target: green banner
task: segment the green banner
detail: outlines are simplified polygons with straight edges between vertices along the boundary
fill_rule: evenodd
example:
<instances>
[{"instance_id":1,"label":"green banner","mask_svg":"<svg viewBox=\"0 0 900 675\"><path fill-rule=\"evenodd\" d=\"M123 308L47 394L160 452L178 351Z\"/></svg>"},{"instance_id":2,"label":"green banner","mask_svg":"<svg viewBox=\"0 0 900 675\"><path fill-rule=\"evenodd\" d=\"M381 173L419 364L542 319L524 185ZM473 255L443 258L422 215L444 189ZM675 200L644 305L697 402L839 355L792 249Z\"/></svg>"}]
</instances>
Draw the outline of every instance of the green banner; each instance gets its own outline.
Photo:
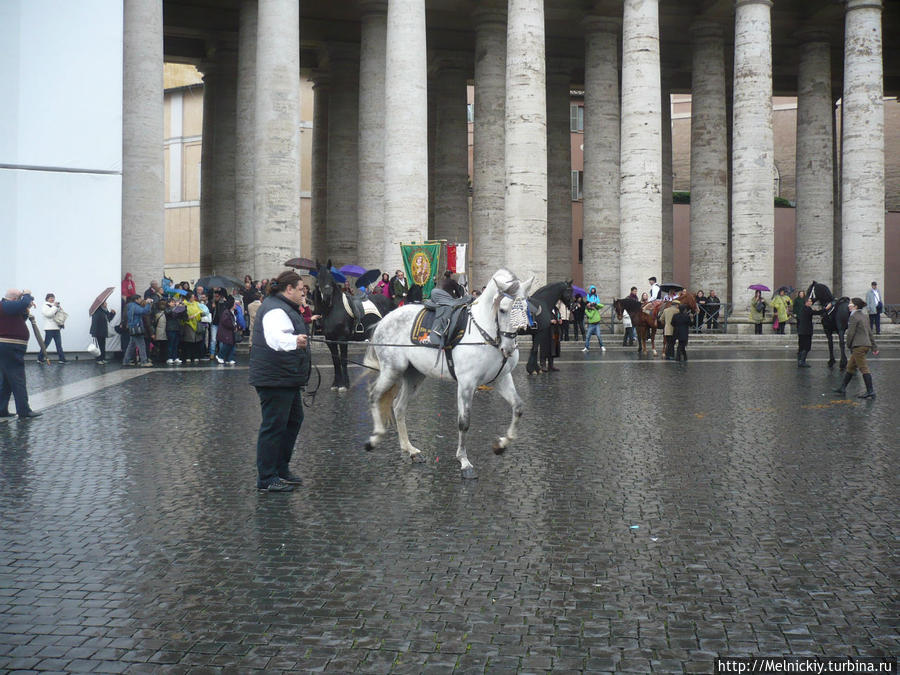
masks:
<instances>
[{"instance_id":1,"label":"green banner","mask_svg":"<svg viewBox=\"0 0 900 675\"><path fill-rule=\"evenodd\" d=\"M441 242L426 242L421 244L401 244L401 250L405 269L410 285L418 285L423 287L423 298L428 298L434 286L438 272L440 258Z\"/></svg>"}]
</instances>

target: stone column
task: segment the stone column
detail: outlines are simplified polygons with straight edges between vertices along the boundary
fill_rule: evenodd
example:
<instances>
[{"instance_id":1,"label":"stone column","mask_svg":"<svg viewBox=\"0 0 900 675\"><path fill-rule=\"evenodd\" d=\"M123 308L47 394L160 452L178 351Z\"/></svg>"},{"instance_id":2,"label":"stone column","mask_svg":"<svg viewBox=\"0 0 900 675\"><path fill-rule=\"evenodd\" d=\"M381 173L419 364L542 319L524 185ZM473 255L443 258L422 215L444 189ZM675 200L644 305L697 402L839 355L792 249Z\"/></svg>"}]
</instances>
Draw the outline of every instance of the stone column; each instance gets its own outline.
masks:
<instances>
[{"instance_id":1,"label":"stone column","mask_svg":"<svg viewBox=\"0 0 900 675\"><path fill-rule=\"evenodd\" d=\"M384 162L385 76L385 61L387 18L387 0L368 0L361 4L362 14L359 84L359 134L358 247L356 263L368 268L383 268L384 230L384 187L383 182Z\"/></svg>"},{"instance_id":2,"label":"stone column","mask_svg":"<svg viewBox=\"0 0 900 675\"><path fill-rule=\"evenodd\" d=\"M122 273L132 272L137 288L146 288L151 280L159 280L165 263L164 239L165 227L164 208L165 198L164 163L163 30L162 5L156 0L126 0L124 4L123 86L122 239L121 245Z\"/></svg>"},{"instance_id":3,"label":"stone column","mask_svg":"<svg viewBox=\"0 0 900 675\"><path fill-rule=\"evenodd\" d=\"M269 277L282 269L285 260L300 254L300 142L299 3L295 0L259 0L258 21L255 122L256 132L255 235L254 278Z\"/></svg>"},{"instance_id":4,"label":"stone column","mask_svg":"<svg viewBox=\"0 0 900 675\"><path fill-rule=\"evenodd\" d=\"M593 283L605 297L616 295L620 284L619 176L620 142L620 118L618 56L618 36L621 26L621 20L603 17L590 16L585 19L585 96L583 148L584 162L583 210L583 277L585 289Z\"/></svg>"},{"instance_id":5,"label":"stone column","mask_svg":"<svg viewBox=\"0 0 900 675\"><path fill-rule=\"evenodd\" d=\"M257 0L242 0L240 11L238 41L236 155L240 160L235 165L235 265L239 280L244 274L253 273L254 255L254 212L255 130L254 126L257 24Z\"/></svg>"},{"instance_id":6,"label":"stone column","mask_svg":"<svg viewBox=\"0 0 900 675\"><path fill-rule=\"evenodd\" d=\"M330 77L328 139L327 200L327 247L326 254L336 265L357 264L357 209L359 189L359 159L358 150L359 128L359 54L357 45L332 43L328 45Z\"/></svg>"},{"instance_id":7,"label":"stone column","mask_svg":"<svg viewBox=\"0 0 900 675\"><path fill-rule=\"evenodd\" d=\"M216 236L216 181L214 155L216 124L216 114L217 92L219 78L216 65L212 62L205 62L199 67L203 73L203 104L200 185L199 243L200 257L200 275L205 276L212 274L214 263L214 240Z\"/></svg>"},{"instance_id":8,"label":"stone column","mask_svg":"<svg viewBox=\"0 0 900 675\"><path fill-rule=\"evenodd\" d=\"M623 18L620 195L621 268L618 292L626 294L631 285L639 285L650 276L662 276L661 143L661 111L658 11L658 0L625 0Z\"/></svg>"},{"instance_id":9,"label":"stone column","mask_svg":"<svg viewBox=\"0 0 900 675\"><path fill-rule=\"evenodd\" d=\"M402 260L399 246L401 242L424 241L427 236L428 213L427 142L427 62L425 4L424 0L389 0L387 24L386 71L385 84L386 98L384 171L385 209L384 265L387 270L402 268Z\"/></svg>"},{"instance_id":10,"label":"stone column","mask_svg":"<svg viewBox=\"0 0 900 675\"><path fill-rule=\"evenodd\" d=\"M723 299L728 297L728 175L725 56L722 26L712 23L699 23L693 27L690 182L691 186L690 230L690 278L688 282L691 289L713 289Z\"/></svg>"},{"instance_id":11,"label":"stone column","mask_svg":"<svg viewBox=\"0 0 900 675\"><path fill-rule=\"evenodd\" d=\"M802 45L798 74L798 98L796 154L796 285L804 289L814 280L824 283L833 289L833 223L834 215L833 192L833 143L830 50L826 35L808 35Z\"/></svg>"},{"instance_id":12,"label":"stone column","mask_svg":"<svg viewBox=\"0 0 900 675\"><path fill-rule=\"evenodd\" d=\"M683 279L679 280L674 280L674 235L672 141L671 101L668 84L663 81L661 88L661 189L661 270L662 279L684 282L688 281ZM623 293L628 289L622 289Z\"/></svg>"},{"instance_id":13,"label":"stone column","mask_svg":"<svg viewBox=\"0 0 900 675\"><path fill-rule=\"evenodd\" d=\"M545 285L547 277L547 138L544 15L544 0L509 0L507 34L505 135L506 171L505 231L507 267L521 279L535 277L533 289Z\"/></svg>"},{"instance_id":14,"label":"stone column","mask_svg":"<svg viewBox=\"0 0 900 675\"><path fill-rule=\"evenodd\" d=\"M743 311L751 293L747 287L759 282L772 288L774 281L774 181L772 117L771 0L736 0L733 112L732 251L732 297L738 312Z\"/></svg>"},{"instance_id":15,"label":"stone column","mask_svg":"<svg viewBox=\"0 0 900 675\"><path fill-rule=\"evenodd\" d=\"M326 262L327 252L327 190L328 142L329 78L326 72L320 70L313 73L314 91L313 125L311 171L311 223L312 259ZM379 248L383 245L379 241Z\"/></svg>"},{"instance_id":16,"label":"stone column","mask_svg":"<svg viewBox=\"0 0 900 675\"><path fill-rule=\"evenodd\" d=\"M484 6L475 12L475 81L473 147L473 207L472 219L473 239L472 264L470 287L477 289L486 284L496 270L506 265L505 234L505 107L506 71L506 10L498 6Z\"/></svg>"},{"instance_id":17,"label":"stone column","mask_svg":"<svg viewBox=\"0 0 900 675\"><path fill-rule=\"evenodd\" d=\"M213 190L214 208L214 233L210 242L211 258L210 272L235 277L240 273L235 264L235 186L235 159L237 92L237 51L219 48L216 55L216 77L212 158L215 186Z\"/></svg>"},{"instance_id":18,"label":"stone column","mask_svg":"<svg viewBox=\"0 0 900 675\"><path fill-rule=\"evenodd\" d=\"M575 65L568 59L553 59L548 62L547 79L547 152L548 160L547 177L548 185L547 230L547 280L551 282L572 279L572 228L570 95L571 73Z\"/></svg>"},{"instance_id":19,"label":"stone column","mask_svg":"<svg viewBox=\"0 0 900 675\"><path fill-rule=\"evenodd\" d=\"M469 76L469 60L464 55L441 53L436 56L435 88L436 130L434 172L434 237L453 243L468 243L468 126L466 114L467 94L466 89Z\"/></svg>"},{"instance_id":20,"label":"stone column","mask_svg":"<svg viewBox=\"0 0 900 675\"><path fill-rule=\"evenodd\" d=\"M868 290L873 279L884 285L884 142L882 35L881 22L882 0L848 0L845 21L842 159L842 273L840 294L851 296L861 295Z\"/></svg>"}]
</instances>

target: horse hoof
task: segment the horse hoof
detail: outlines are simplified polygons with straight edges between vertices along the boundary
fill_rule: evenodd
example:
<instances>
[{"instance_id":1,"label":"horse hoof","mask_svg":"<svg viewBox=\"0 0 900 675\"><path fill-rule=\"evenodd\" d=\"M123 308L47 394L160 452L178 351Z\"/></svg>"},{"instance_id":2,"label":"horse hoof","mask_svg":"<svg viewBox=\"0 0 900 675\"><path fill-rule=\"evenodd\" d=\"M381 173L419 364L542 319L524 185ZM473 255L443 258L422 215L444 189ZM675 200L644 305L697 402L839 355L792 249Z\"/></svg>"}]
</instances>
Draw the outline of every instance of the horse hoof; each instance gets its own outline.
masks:
<instances>
[{"instance_id":1,"label":"horse hoof","mask_svg":"<svg viewBox=\"0 0 900 675\"><path fill-rule=\"evenodd\" d=\"M364 447L367 452L371 452L375 447L374 443L370 440L367 440L364 446Z\"/></svg>"},{"instance_id":2,"label":"horse hoof","mask_svg":"<svg viewBox=\"0 0 900 675\"><path fill-rule=\"evenodd\" d=\"M653 350L653 355L654 357L658 356L658 352L657 350Z\"/></svg>"},{"instance_id":3,"label":"horse hoof","mask_svg":"<svg viewBox=\"0 0 900 675\"><path fill-rule=\"evenodd\" d=\"M411 463L423 463L427 460L422 453L417 453L410 456Z\"/></svg>"},{"instance_id":4,"label":"horse hoof","mask_svg":"<svg viewBox=\"0 0 900 675\"><path fill-rule=\"evenodd\" d=\"M505 451L507 446L499 438L493 442L492 449L495 455L502 455Z\"/></svg>"},{"instance_id":5,"label":"horse hoof","mask_svg":"<svg viewBox=\"0 0 900 675\"><path fill-rule=\"evenodd\" d=\"M343 386L339 387L338 386L337 390L340 394L341 393L347 392L347 387Z\"/></svg>"},{"instance_id":6,"label":"horse hoof","mask_svg":"<svg viewBox=\"0 0 900 675\"><path fill-rule=\"evenodd\" d=\"M832 368L836 362L834 360L830 360L827 364L828 368Z\"/></svg>"},{"instance_id":7,"label":"horse hoof","mask_svg":"<svg viewBox=\"0 0 900 675\"><path fill-rule=\"evenodd\" d=\"M467 479L477 479L477 475L473 467L471 466L461 470L462 478Z\"/></svg>"}]
</instances>

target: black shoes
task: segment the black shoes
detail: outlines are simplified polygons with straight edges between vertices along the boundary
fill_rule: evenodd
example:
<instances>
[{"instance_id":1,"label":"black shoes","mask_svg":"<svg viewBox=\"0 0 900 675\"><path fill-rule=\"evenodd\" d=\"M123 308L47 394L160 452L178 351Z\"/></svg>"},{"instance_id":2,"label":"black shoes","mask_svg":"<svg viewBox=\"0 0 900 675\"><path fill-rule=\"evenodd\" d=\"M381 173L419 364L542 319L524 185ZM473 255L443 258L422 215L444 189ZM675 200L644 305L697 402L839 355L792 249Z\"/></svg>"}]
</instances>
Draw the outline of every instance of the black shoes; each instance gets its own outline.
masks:
<instances>
[{"instance_id":1,"label":"black shoes","mask_svg":"<svg viewBox=\"0 0 900 675\"><path fill-rule=\"evenodd\" d=\"M298 476L290 472L286 475L280 476L280 480L290 485L302 485L302 479Z\"/></svg>"},{"instance_id":2,"label":"black shoes","mask_svg":"<svg viewBox=\"0 0 900 675\"><path fill-rule=\"evenodd\" d=\"M40 417L44 413L34 411L30 410L24 414L18 416L20 419L24 419Z\"/></svg>"},{"instance_id":3,"label":"black shoes","mask_svg":"<svg viewBox=\"0 0 900 675\"><path fill-rule=\"evenodd\" d=\"M294 490L294 486L283 479L279 477L271 480L266 484L257 484L257 490L265 492L289 492Z\"/></svg>"},{"instance_id":4,"label":"black shoes","mask_svg":"<svg viewBox=\"0 0 900 675\"><path fill-rule=\"evenodd\" d=\"M849 373L845 373L841 386L833 390L834 393L841 395L846 395L846 390L849 383L853 379L854 375Z\"/></svg>"},{"instance_id":5,"label":"black shoes","mask_svg":"<svg viewBox=\"0 0 900 675\"><path fill-rule=\"evenodd\" d=\"M865 399L875 399L876 397L872 380L872 377L870 373L862 374L866 387L866 392L858 396L858 398Z\"/></svg>"}]
</instances>

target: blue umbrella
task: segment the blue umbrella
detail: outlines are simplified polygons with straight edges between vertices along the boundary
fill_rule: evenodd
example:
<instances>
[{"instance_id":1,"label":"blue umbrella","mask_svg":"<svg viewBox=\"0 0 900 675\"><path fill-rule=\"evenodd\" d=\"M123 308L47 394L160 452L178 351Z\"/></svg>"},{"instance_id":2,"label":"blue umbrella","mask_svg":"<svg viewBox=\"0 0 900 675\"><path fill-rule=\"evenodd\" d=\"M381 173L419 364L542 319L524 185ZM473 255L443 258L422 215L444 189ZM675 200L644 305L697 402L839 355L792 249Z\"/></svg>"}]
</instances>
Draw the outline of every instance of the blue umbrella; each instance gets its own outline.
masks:
<instances>
[{"instance_id":1,"label":"blue umbrella","mask_svg":"<svg viewBox=\"0 0 900 675\"><path fill-rule=\"evenodd\" d=\"M347 281L346 276L339 271L335 267L331 267L330 271L334 280L339 283L344 283ZM314 269L309 271L309 274L314 277L317 277L318 270Z\"/></svg>"},{"instance_id":2,"label":"blue umbrella","mask_svg":"<svg viewBox=\"0 0 900 675\"><path fill-rule=\"evenodd\" d=\"M366 269L358 265L351 265L347 264L340 268L340 272L347 276L359 277L366 273Z\"/></svg>"}]
</instances>

